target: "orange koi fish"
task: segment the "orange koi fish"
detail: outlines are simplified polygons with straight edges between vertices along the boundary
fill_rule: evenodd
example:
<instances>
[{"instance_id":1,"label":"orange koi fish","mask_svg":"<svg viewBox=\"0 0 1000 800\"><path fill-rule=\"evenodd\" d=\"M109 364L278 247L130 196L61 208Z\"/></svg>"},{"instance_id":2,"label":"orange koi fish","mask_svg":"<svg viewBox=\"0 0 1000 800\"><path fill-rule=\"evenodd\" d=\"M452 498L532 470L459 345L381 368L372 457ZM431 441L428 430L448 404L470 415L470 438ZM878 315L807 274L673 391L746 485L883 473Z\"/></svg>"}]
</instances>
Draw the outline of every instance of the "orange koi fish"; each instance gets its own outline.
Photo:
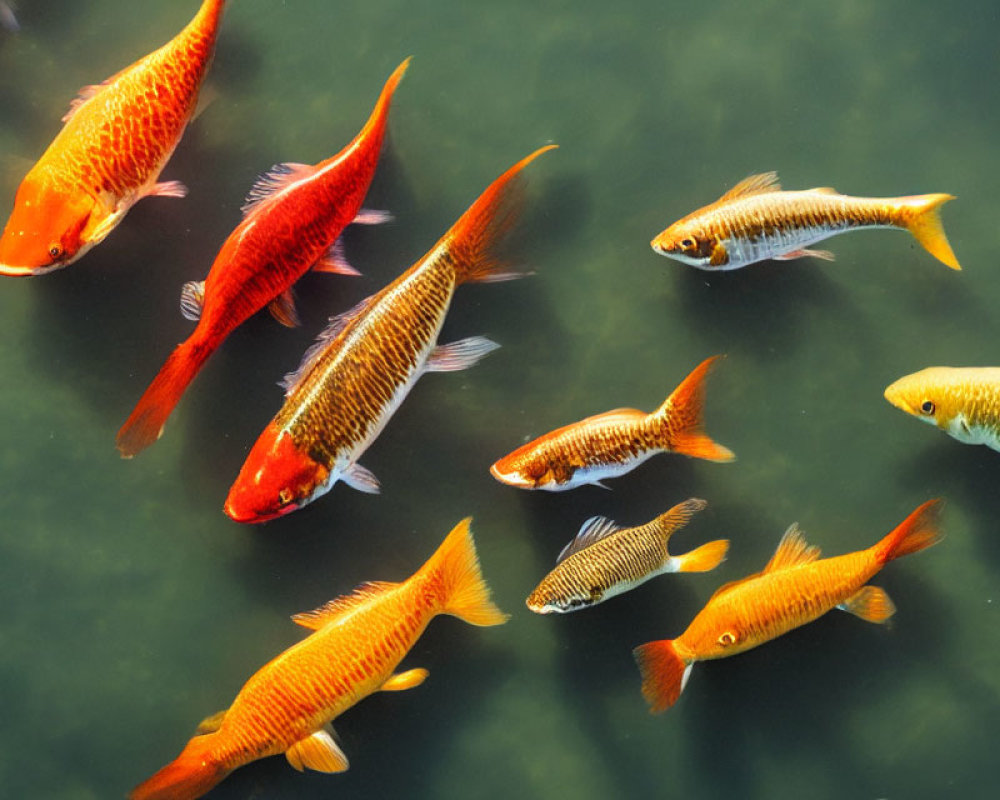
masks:
<instances>
[{"instance_id":1,"label":"orange koi fish","mask_svg":"<svg viewBox=\"0 0 1000 800\"><path fill-rule=\"evenodd\" d=\"M24 179L16 194L14 208L0 240L0 274L15 276L40 275L71 264L108 235L136 202L147 196L184 197L187 190L179 181L156 182L178 143L197 104L199 89L210 64L225 0L205 0L195 17L172 41L98 85L84 87L63 119L65 126Z\"/></svg>"},{"instance_id":2,"label":"orange koi fish","mask_svg":"<svg viewBox=\"0 0 1000 800\"><path fill-rule=\"evenodd\" d=\"M911 415L941 429L960 442L971 444L984 444L995 450L1000 450L1000 367L930 367L901 378L885 389L884 396L893 405Z\"/></svg>"},{"instance_id":3,"label":"orange koi fish","mask_svg":"<svg viewBox=\"0 0 1000 800\"><path fill-rule=\"evenodd\" d=\"M869 622L884 623L896 610L886 591L866 583L889 561L927 548L940 540L938 522L941 500L931 500L918 507L898 527L869 549L821 560L819 548L807 545L796 524L789 527L772 558L760 573L721 586L680 637L673 640L652 641L636 648L634 654L642 676L642 690L653 714L664 711L676 702L696 661L728 657L751 649L818 618L836 606Z\"/></svg>"},{"instance_id":4,"label":"orange koi fish","mask_svg":"<svg viewBox=\"0 0 1000 800\"><path fill-rule=\"evenodd\" d=\"M803 191L782 191L775 172L747 177L713 203L698 210L671 225L652 240L651 247L658 253L704 270L733 270L765 259L788 260L809 256L833 261L830 251L806 249L812 244L846 231L876 228L907 229L927 251L951 268L961 269L944 233L938 208L954 197L945 193L892 198L866 198L843 195L830 188L816 188Z\"/></svg>"},{"instance_id":5,"label":"orange koi fish","mask_svg":"<svg viewBox=\"0 0 1000 800\"><path fill-rule=\"evenodd\" d=\"M498 481L520 488L563 491L587 484L602 485L602 479L622 476L658 452L674 452L714 461L731 462L735 457L731 451L710 439L702 430L702 412L704 400L704 381L718 356L707 359L694 369L657 410L650 414L629 408L612 410L554 430L520 447L492 465L491 472Z\"/></svg>"},{"instance_id":6,"label":"orange koi fish","mask_svg":"<svg viewBox=\"0 0 1000 800\"><path fill-rule=\"evenodd\" d=\"M266 664L247 681L229 708L205 720L177 758L130 792L129 800L192 800L203 795L237 768L261 758L283 753L296 770L307 768L327 773L347 770L349 761L332 737L330 721L375 691L400 691L420 685L428 675L427 669L417 668L393 674L434 616L447 613L473 625L490 626L504 623L507 618L490 600L490 590L483 578L467 518L451 531L434 555L416 573L402 583L369 582L311 612L295 615L293 621L315 632Z\"/></svg>"},{"instance_id":7,"label":"orange koi fish","mask_svg":"<svg viewBox=\"0 0 1000 800\"><path fill-rule=\"evenodd\" d=\"M500 281L520 276L503 270L491 252L498 239L513 223L520 200L518 173L553 144L527 156L496 179L428 253L393 282L351 310L331 320L331 324L305 356L299 370L285 377L285 403L254 445L226 499L224 512L236 522L261 522L295 511L328 491L338 479L363 492L377 493L380 487L375 476L356 460L371 445L423 372L457 371L470 367L499 345L483 337L472 337L441 346L436 342L457 285L477 281Z\"/></svg>"},{"instance_id":8,"label":"orange koi fish","mask_svg":"<svg viewBox=\"0 0 1000 800\"><path fill-rule=\"evenodd\" d=\"M311 268L324 273L358 274L343 258L340 234L350 222L372 224L388 218L383 213L362 210L361 206L375 172L387 124L392 97L409 64L408 58L390 75L368 121L352 142L336 155L316 165L278 164L262 176L250 191L244 208L244 219L223 244L205 281L185 284L181 298L182 314L199 323L188 339L176 347L117 434L117 446L124 458L132 457L158 439L172 410L201 367L233 330L266 305L282 324L293 326L299 324L290 287Z\"/></svg>"}]
</instances>

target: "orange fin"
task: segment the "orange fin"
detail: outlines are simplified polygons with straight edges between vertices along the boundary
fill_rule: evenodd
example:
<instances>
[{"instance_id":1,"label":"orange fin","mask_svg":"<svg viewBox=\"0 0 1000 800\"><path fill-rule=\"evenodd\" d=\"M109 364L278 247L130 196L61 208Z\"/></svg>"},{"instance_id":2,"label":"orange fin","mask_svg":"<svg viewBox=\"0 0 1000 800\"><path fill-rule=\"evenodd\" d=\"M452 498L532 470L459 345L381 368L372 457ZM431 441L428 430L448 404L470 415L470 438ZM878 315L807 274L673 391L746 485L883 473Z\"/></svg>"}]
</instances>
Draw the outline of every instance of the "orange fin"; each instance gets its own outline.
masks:
<instances>
[{"instance_id":1,"label":"orange fin","mask_svg":"<svg viewBox=\"0 0 1000 800\"><path fill-rule=\"evenodd\" d=\"M749 176L736 184L717 200L715 204L721 204L738 199L756 195L777 192L781 191L781 186L776 171L768 172Z\"/></svg>"},{"instance_id":2,"label":"orange fin","mask_svg":"<svg viewBox=\"0 0 1000 800\"><path fill-rule=\"evenodd\" d=\"M349 766L348 759L327 730L321 729L293 745L285 753L287 760L297 771L302 771L306 768L325 773L345 772Z\"/></svg>"},{"instance_id":3,"label":"orange fin","mask_svg":"<svg viewBox=\"0 0 1000 800\"><path fill-rule=\"evenodd\" d=\"M685 554L674 557L678 572L705 572L716 568L726 557L729 546L729 540L713 540Z\"/></svg>"},{"instance_id":4,"label":"orange fin","mask_svg":"<svg viewBox=\"0 0 1000 800\"><path fill-rule=\"evenodd\" d=\"M434 250L444 247L451 257L458 282L496 282L522 277L523 273L506 270L493 253L494 247L515 222L522 204L523 189L520 174L524 167L540 155L555 148L557 145L548 145L537 150L514 165L496 179L455 223L435 246Z\"/></svg>"},{"instance_id":5,"label":"orange fin","mask_svg":"<svg viewBox=\"0 0 1000 800\"><path fill-rule=\"evenodd\" d=\"M926 502L916 509L889 534L873 546L876 556L882 563L922 550L935 544L942 538L939 529L939 517L944 502L940 499L935 499Z\"/></svg>"},{"instance_id":6,"label":"orange fin","mask_svg":"<svg viewBox=\"0 0 1000 800\"><path fill-rule=\"evenodd\" d=\"M490 589L483 579L475 546L470 529L471 518L465 518L448 535L438 549L422 567L420 572L430 572L438 575L443 586L443 592L441 612L455 616L471 624L483 626L496 625L506 622L509 617L496 607L490 598Z\"/></svg>"},{"instance_id":7,"label":"orange fin","mask_svg":"<svg viewBox=\"0 0 1000 800\"><path fill-rule=\"evenodd\" d=\"M352 612L367 604L372 600L399 586L399 583L374 581L364 583L355 588L351 593L334 599L314 610L293 615L292 620L297 624L313 630L319 630L344 615Z\"/></svg>"},{"instance_id":8,"label":"orange fin","mask_svg":"<svg viewBox=\"0 0 1000 800\"><path fill-rule=\"evenodd\" d=\"M402 673L392 675L379 689L381 691L401 691L416 687L422 684L429 674L428 670L423 668L415 668Z\"/></svg>"},{"instance_id":9,"label":"orange fin","mask_svg":"<svg viewBox=\"0 0 1000 800\"><path fill-rule=\"evenodd\" d=\"M595 423L600 424L633 423L647 416L647 414L641 410L629 408L618 408L587 417L577 423L572 424L573 428L579 425Z\"/></svg>"},{"instance_id":10,"label":"orange fin","mask_svg":"<svg viewBox=\"0 0 1000 800\"><path fill-rule=\"evenodd\" d=\"M821 551L819 547L808 545L797 523L793 523L785 532L773 556L762 570L761 574L778 571L813 562L819 558Z\"/></svg>"},{"instance_id":11,"label":"orange fin","mask_svg":"<svg viewBox=\"0 0 1000 800\"><path fill-rule=\"evenodd\" d=\"M704 401L704 382L712 367L723 356L714 356L705 360L688 375L653 415L662 419L664 432L667 437L666 449L694 457L723 462L735 460L735 456L729 449L716 443L702 431L702 417Z\"/></svg>"},{"instance_id":12,"label":"orange fin","mask_svg":"<svg viewBox=\"0 0 1000 800\"><path fill-rule=\"evenodd\" d=\"M268 306L270 312L275 319L281 324L287 327L292 328L301 326L301 321L296 308L293 293L290 287L273 300Z\"/></svg>"},{"instance_id":13,"label":"orange fin","mask_svg":"<svg viewBox=\"0 0 1000 800\"><path fill-rule=\"evenodd\" d=\"M891 599L885 591L879 587L867 584L837 607L866 621L879 624L886 622L894 614L896 609Z\"/></svg>"},{"instance_id":14,"label":"orange fin","mask_svg":"<svg viewBox=\"0 0 1000 800\"><path fill-rule=\"evenodd\" d=\"M924 197L925 203L913 212L904 216L904 224L920 245L941 262L955 270L962 270L960 265L950 246L941 222L939 207L955 197L948 194L929 194Z\"/></svg>"},{"instance_id":15,"label":"orange fin","mask_svg":"<svg viewBox=\"0 0 1000 800\"><path fill-rule=\"evenodd\" d=\"M634 649L633 655L638 665L642 679L642 693L650 708L650 713L661 713L673 705L685 687L693 664L685 662L677 653L672 640L659 640L646 643Z\"/></svg>"}]
</instances>

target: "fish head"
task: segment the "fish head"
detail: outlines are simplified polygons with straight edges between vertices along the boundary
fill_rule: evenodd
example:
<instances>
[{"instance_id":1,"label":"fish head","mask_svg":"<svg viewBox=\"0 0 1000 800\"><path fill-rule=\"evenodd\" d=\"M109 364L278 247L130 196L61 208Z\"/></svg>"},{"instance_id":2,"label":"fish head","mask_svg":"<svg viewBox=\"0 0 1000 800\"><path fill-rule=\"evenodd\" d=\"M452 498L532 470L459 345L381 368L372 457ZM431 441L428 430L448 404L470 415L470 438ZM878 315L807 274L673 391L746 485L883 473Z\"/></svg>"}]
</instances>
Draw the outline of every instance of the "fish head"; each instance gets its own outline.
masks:
<instances>
[{"instance_id":1,"label":"fish head","mask_svg":"<svg viewBox=\"0 0 1000 800\"><path fill-rule=\"evenodd\" d=\"M495 462L490 469L491 474L499 481L518 488L556 490L563 488L559 483L552 469L540 458L533 458L518 450Z\"/></svg>"},{"instance_id":2,"label":"fish head","mask_svg":"<svg viewBox=\"0 0 1000 800\"><path fill-rule=\"evenodd\" d=\"M264 431L250 452L226 499L223 511L234 521L244 523L264 522L293 512L325 493L333 483L330 471L296 446L290 433L279 429L272 421Z\"/></svg>"},{"instance_id":3,"label":"fish head","mask_svg":"<svg viewBox=\"0 0 1000 800\"><path fill-rule=\"evenodd\" d=\"M723 266L728 260L724 248L715 236L708 233L701 225L693 224L686 219L673 224L655 237L651 242L652 249L658 253L698 268L707 269Z\"/></svg>"},{"instance_id":4,"label":"fish head","mask_svg":"<svg viewBox=\"0 0 1000 800\"><path fill-rule=\"evenodd\" d=\"M56 185L29 173L18 189L13 210L0 239L0 274L14 276L37 276L65 266L82 256L95 242L86 240L85 234L96 204L94 198L85 192Z\"/></svg>"},{"instance_id":5,"label":"fish head","mask_svg":"<svg viewBox=\"0 0 1000 800\"><path fill-rule=\"evenodd\" d=\"M952 424L962 411L959 393L952 391L952 382L949 378L948 368L932 367L900 378L885 389L884 396L886 400L899 409L925 422L950 432Z\"/></svg>"},{"instance_id":6,"label":"fish head","mask_svg":"<svg viewBox=\"0 0 1000 800\"><path fill-rule=\"evenodd\" d=\"M539 614L568 613L598 604L604 598L604 594L600 587L593 587L586 591L583 587L574 587L568 590L563 587L561 591L550 585L549 579L544 581L532 592L526 600L527 607L532 611Z\"/></svg>"}]
</instances>

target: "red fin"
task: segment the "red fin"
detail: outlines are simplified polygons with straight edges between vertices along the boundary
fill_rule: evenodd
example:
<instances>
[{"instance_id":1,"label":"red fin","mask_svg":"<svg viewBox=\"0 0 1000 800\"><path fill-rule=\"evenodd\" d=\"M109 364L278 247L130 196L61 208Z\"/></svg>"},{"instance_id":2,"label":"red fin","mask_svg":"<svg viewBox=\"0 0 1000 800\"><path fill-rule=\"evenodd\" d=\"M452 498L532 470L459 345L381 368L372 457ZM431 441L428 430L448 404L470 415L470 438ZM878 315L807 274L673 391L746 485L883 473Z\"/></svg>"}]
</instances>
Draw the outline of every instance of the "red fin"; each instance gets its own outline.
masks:
<instances>
[{"instance_id":1,"label":"red fin","mask_svg":"<svg viewBox=\"0 0 1000 800\"><path fill-rule=\"evenodd\" d=\"M128 796L129 800L194 800L201 797L217 784L228 774L229 770L210 764L209 754L213 745L214 734L193 737L178 757L130 792Z\"/></svg>"},{"instance_id":2,"label":"red fin","mask_svg":"<svg viewBox=\"0 0 1000 800\"><path fill-rule=\"evenodd\" d=\"M510 229L517 217L521 204L522 187L519 175L522 169L541 154L553 149L557 146L551 145L539 149L510 168L491 184L449 230L434 248L445 246L452 258L458 282L494 282L520 277L521 273L508 271L496 260L492 250L501 237Z\"/></svg>"},{"instance_id":3,"label":"red fin","mask_svg":"<svg viewBox=\"0 0 1000 800\"><path fill-rule=\"evenodd\" d=\"M671 451L715 461L732 461L736 457L729 449L716 443L702 431L702 417L704 401L704 381L717 360L724 356L715 356L707 359L692 371L653 415L663 418L665 434L669 440L663 444Z\"/></svg>"},{"instance_id":4,"label":"red fin","mask_svg":"<svg viewBox=\"0 0 1000 800\"><path fill-rule=\"evenodd\" d=\"M895 612L895 607L891 599L885 591L879 587L867 585L859 590L838 607L866 621L878 624L886 622Z\"/></svg>"},{"instance_id":5,"label":"red fin","mask_svg":"<svg viewBox=\"0 0 1000 800\"><path fill-rule=\"evenodd\" d=\"M116 444L123 457L130 459L158 439L167 420L183 393L214 349L189 339L176 347L117 434Z\"/></svg>"},{"instance_id":6,"label":"red fin","mask_svg":"<svg viewBox=\"0 0 1000 800\"><path fill-rule=\"evenodd\" d=\"M939 516L944 502L940 499L934 499L926 502L916 509L890 533L873 547L877 558L883 563L924 549L937 543L942 538L939 529Z\"/></svg>"},{"instance_id":7,"label":"red fin","mask_svg":"<svg viewBox=\"0 0 1000 800\"><path fill-rule=\"evenodd\" d=\"M301 326L301 321L296 308L293 292L290 287L269 303L268 308L273 317L281 324L287 327L292 328Z\"/></svg>"},{"instance_id":8,"label":"red fin","mask_svg":"<svg viewBox=\"0 0 1000 800\"><path fill-rule=\"evenodd\" d=\"M677 654L673 640L658 640L646 643L633 650L633 655L638 665L642 679L642 693L650 707L650 713L661 713L673 705L679 697L683 689L690 671L691 665L687 663Z\"/></svg>"}]
</instances>

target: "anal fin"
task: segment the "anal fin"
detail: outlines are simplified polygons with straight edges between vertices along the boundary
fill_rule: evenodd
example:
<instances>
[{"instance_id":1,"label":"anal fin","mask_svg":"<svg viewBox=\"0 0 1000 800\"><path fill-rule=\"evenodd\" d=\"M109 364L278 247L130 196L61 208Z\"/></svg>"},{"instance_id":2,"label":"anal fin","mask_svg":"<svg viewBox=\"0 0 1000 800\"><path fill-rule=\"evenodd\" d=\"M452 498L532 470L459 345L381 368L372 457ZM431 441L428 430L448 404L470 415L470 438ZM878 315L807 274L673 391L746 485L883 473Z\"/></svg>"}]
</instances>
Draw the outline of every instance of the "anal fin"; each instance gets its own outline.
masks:
<instances>
[{"instance_id":1,"label":"anal fin","mask_svg":"<svg viewBox=\"0 0 1000 800\"><path fill-rule=\"evenodd\" d=\"M486 355L500 347L496 342L481 336L474 336L452 342L448 344L436 346L427 361L427 371L432 372L447 372L460 371L473 366Z\"/></svg>"},{"instance_id":2,"label":"anal fin","mask_svg":"<svg viewBox=\"0 0 1000 800\"><path fill-rule=\"evenodd\" d=\"M801 249L797 249L773 257L773 260L783 261L788 260L792 260L806 257L810 257L828 261L835 261L835 256L831 251L825 250Z\"/></svg>"},{"instance_id":3,"label":"anal fin","mask_svg":"<svg viewBox=\"0 0 1000 800\"><path fill-rule=\"evenodd\" d=\"M191 281L184 284L182 288L180 300L180 308L182 316L187 319L193 321L197 321L200 319L204 303L204 297L205 281Z\"/></svg>"},{"instance_id":4,"label":"anal fin","mask_svg":"<svg viewBox=\"0 0 1000 800\"><path fill-rule=\"evenodd\" d=\"M296 770L301 771L306 768L325 773L341 772L348 769L349 763L346 756L334 740L330 732L326 729L321 729L293 745L285 753L287 760Z\"/></svg>"},{"instance_id":5,"label":"anal fin","mask_svg":"<svg viewBox=\"0 0 1000 800\"><path fill-rule=\"evenodd\" d=\"M292 328L298 327L302 324L296 308L293 294L290 287L268 304L268 308L273 317L281 324L287 327Z\"/></svg>"},{"instance_id":6,"label":"anal fin","mask_svg":"<svg viewBox=\"0 0 1000 800\"><path fill-rule=\"evenodd\" d=\"M895 606L888 594L881 588L867 584L837 607L866 621L878 624L886 622L895 612Z\"/></svg>"},{"instance_id":7,"label":"anal fin","mask_svg":"<svg viewBox=\"0 0 1000 800\"><path fill-rule=\"evenodd\" d=\"M415 668L402 673L394 674L380 687L380 691L400 691L414 688L423 683L429 673L427 669L423 668Z\"/></svg>"}]
</instances>

